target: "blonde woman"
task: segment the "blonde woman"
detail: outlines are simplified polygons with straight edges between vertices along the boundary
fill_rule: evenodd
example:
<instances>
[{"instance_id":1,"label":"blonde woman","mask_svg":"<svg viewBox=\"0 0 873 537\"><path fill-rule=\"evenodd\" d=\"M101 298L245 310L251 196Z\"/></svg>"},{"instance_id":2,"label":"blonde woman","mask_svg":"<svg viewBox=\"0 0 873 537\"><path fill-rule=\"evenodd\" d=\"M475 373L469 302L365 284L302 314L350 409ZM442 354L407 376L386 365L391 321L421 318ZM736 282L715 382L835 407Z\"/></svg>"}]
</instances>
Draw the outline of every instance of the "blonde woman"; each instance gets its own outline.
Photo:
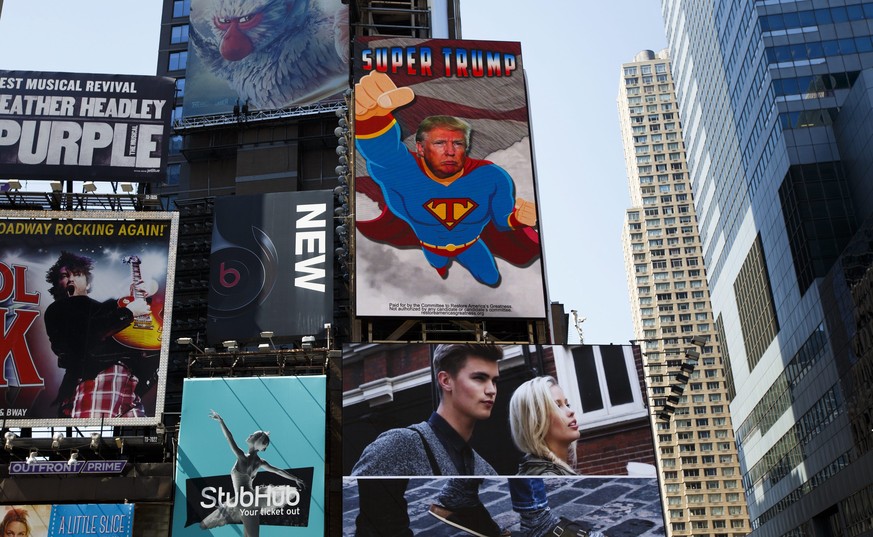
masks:
<instances>
[{"instance_id":1,"label":"blonde woman","mask_svg":"<svg viewBox=\"0 0 873 537\"><path fill-rule=\"evenodd\" d=\"M540 376L523 383L514 393L510 402L510 422L512 437L515 444L525 455L519 467L519 475L577 475L573 468L575 464L575 443L580 436L575 414L557 381L552 376Z\"/></svg>"}]
</instances>

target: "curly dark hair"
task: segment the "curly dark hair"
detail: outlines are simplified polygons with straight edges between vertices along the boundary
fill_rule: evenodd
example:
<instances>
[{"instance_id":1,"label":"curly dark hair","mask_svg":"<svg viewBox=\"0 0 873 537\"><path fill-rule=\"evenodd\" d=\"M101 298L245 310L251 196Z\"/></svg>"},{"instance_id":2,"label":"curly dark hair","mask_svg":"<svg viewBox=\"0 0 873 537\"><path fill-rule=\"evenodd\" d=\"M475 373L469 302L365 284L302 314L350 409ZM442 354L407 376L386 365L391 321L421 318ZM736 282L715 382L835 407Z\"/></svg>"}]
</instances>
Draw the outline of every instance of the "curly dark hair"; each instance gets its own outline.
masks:
<instances>
[{"instance_id":1,"label":"curly dark hair","mask_svg":"<svg viewBox=\"0 0 873 537\"><path fill-rule=\"evenodd\" d=\"M65 267L70 271L86 275L87 282L90 286L92 279L93 259L82 256L63 250L57 261L47 270L45 281L51 285L49 291L55 300L66 297L65 291L56 287L60 278L60 272L61 268Z\"/></svg>"}]
</instances>

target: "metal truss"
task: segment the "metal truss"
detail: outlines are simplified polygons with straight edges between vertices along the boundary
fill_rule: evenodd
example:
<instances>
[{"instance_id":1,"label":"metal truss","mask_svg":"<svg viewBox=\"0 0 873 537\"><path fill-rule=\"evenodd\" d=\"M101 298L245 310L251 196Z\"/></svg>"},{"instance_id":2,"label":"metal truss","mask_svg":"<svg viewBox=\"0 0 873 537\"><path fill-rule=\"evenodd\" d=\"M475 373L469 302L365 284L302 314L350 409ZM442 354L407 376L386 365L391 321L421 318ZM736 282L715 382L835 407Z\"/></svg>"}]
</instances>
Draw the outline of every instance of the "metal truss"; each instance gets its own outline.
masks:
<instances>
[{"instance_id":1,"label":"metal truss","mask_svg":"<svg viewBox=\"0 0 873 537\"><path fill-rule=\"evenodd\" d=\"M314 115L335 111L345 107L345 102L341 100L315 103L311 105L301 106L289 109L271 110L256 110L245 113L231 113L189 117L176 120L173 124L174 130L181 135L189 131L201 128L242 124L255 121L262 121Z\"/></svg>"}]
</instances>

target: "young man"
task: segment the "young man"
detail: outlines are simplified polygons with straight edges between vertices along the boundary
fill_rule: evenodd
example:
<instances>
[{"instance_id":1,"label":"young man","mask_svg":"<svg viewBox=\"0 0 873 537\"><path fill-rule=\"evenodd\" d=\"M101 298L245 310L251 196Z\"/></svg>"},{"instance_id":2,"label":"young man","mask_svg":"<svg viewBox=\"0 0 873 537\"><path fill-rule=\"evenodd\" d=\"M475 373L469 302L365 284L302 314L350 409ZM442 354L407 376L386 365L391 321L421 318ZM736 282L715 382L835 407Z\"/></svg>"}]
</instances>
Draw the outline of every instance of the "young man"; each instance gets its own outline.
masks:
<instances>
[{"instance_id":1,"label":"young man","mask_svg":"<svg viewBox=\"0 0 873 537\"><path fill-rule=\"evenodd\" d=\"M50 292L54 299L45 312L45 324L52 350L58 357L58 366L66 370L55 401L59 406L59 417L86 418L107 417L146 417L140 396L148 386L156 367L156 356L150 357L145 353L121 344L112 337L132 324L135 317L150 314L150 307L144 299L138 298L121 308L115 299L100 302L91 298L93 260L87 257L63 251L55 263L47 272L46 281L51 285Z\"/></svg>"},{"instance_id":2,"label":"young man","mask_svg":"<svg viewBox=\"0 0 873 537\"><path fill-rule=\"evenodd\" d=\"M433 364L440 395L440 405L428 420L405 428L392 429L383 433L365 449L352 470L352 476L360 477L371 476L496 475L495 470L470 447L469 442L477 422L489 418L496 398L499 372L497 362L503 357L502 348L492 345L455 344L438 346L434 351ZM404 494L408 481L404 479L388 480L358 479L360 512L356 522L358 536L412 536ZM454 479L447 482L439 496L439 503L431 506L430 513L445 522L477 535L496 537L502 535L500 530L478 498L478 489L481 479Z\"/></svg>"}]
</instances>

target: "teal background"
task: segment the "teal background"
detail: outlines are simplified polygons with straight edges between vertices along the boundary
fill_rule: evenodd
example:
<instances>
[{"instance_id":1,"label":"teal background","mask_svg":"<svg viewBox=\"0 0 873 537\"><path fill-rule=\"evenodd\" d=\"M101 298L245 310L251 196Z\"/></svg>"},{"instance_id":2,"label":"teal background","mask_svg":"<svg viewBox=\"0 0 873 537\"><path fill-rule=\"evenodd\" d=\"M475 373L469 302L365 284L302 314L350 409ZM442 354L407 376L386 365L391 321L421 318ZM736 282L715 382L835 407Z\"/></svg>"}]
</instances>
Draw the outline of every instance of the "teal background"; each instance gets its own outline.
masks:
<instances>
[{"instance_id":1,"label":"teal background","mask_svg":"<svg viewBox=\"0 0 873 537\"><path fill-rule=\"evenodd\" d=\"M307 528L260 525L261 537L296 536L323 536L325 527L324 484L326 376L306 376L301 377L271 377L188 379L184 381L179 443L176 465L173 536L242 536L242 525L228 525L205 532L198 525L184 526L186 514L185 482L187 478L228 474L236 460L217 421L209 418L211 408L220 414L240 448L246 450L245 439L256 430L269 431L271 442L267 449L260 453L261 458L279 468L314 467L309 523Z\"/></svg>"}]
</instances>

